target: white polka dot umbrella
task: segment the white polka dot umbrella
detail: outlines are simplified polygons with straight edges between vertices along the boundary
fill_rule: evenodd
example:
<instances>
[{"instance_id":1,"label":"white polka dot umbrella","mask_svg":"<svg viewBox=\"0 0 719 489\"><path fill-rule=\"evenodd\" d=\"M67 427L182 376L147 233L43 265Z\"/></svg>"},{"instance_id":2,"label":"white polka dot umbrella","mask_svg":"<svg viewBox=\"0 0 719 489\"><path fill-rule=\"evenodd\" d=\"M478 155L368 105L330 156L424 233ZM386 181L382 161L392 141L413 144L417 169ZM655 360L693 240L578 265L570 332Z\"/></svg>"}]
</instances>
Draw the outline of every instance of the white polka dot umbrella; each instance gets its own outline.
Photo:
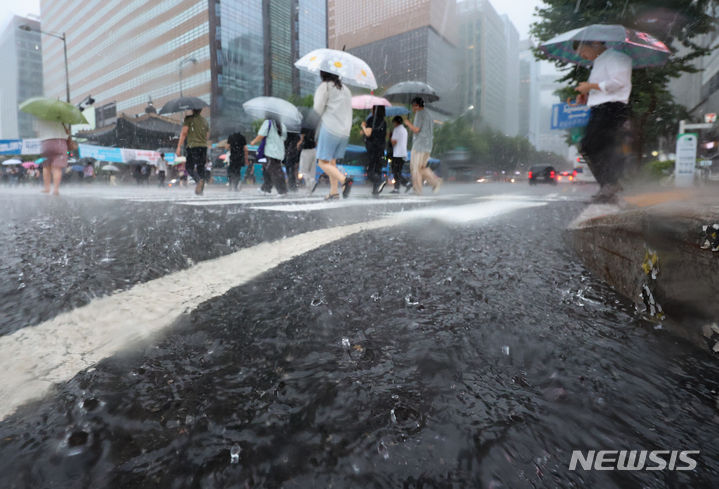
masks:
<instances>
[{"instance_id":1,"label":"white polka dot umbrella","mask_svg":"<svg viewBox=\"0 0 719 489\"><path fill-rule=\"evenodd\" d=\"M312 73L317 73L323 71L339 75L342 81L350 85L365 88L373 90L377 88L376 80L374 75L366 62L346 52L337 50L323 48L314 50L304 56L297 61L294 65L300 70Z\"/></svg>"}]
</instances>

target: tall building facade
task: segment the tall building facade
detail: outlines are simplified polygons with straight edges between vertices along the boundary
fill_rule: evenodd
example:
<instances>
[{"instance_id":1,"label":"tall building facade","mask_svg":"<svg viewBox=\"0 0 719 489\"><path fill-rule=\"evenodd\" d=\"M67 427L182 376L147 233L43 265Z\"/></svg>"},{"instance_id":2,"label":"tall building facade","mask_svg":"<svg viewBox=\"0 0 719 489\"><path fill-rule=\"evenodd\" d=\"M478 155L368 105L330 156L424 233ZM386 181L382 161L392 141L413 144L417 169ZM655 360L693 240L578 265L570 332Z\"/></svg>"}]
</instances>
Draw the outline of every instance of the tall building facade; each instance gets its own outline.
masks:
<instances>
[{"instance_id":1,"label":"tall building facade","mask_svg":"<svg viewBox=\"0 0 719 489\"><path fill-rule=\"evenodd\" d=\"M66 33L72 102L76 103L91 94L104 114L99 121L111 121L113 114L137 115L143 113L149 98L158 107L181 94L201 98L211 106L206 113L210 118L213 135L220 136L239 127L248 128L250 121L240 108L243 102L255 96L270 95L285 97L302 93L302 78L292 64L304 51L326 46L326 0L164 0L153 2L138 0L41 0L41 15L45 20L43 30ZM44 37L46 48L43 61L47 96L64 96L62 41L51 37ZM304 88L308 91L308 77Z\"/></svg>"},{"instance_id":2,"label":"tall building facade","mask_svg":"<svg viewBox=\"0 0 719 489\"><path fill-rule=\"evenodd\" d=\"M380 89L385 89L398 82L409 80L418 80L428 83L437 91L441 98L439 102L432 104L433 108L446 115L456 114L459 109L456 96L458 84L457 79L458 59L457 55L456 12L454 0L388 0L381 2L359 2L355 0L328 0L328 23L329 47L348 51L366 61L374 73Z\"/></svg>"},{"instance_id":3,"label":"tall building facade","mask_svg":"<svg viewBox=\"0 0 719 489\"><path fill-rule=\"evenodd\" d=\"M537 140L539 133L540 88L540 78L539 63L534 56L532 42L528 40L524 40L520 42L519 67L519 89L518 104L519 114L518 135L527 138L533 146L537 146Z\"/></svg>"},{"instance_id":4,"label":"tall building facade","mask_svg":"<svg viewBox=\"0 0 719 489\"><path fill-rule=\"evenodd\" d=\"M507 15L503 15L505 46L506 51L505 58L506 81L505 88L505 109L504 132L506 135L515 136L519 133L519 113L520 107L518 103L520 82L519 69L519 33Z\"/></svg>"},{"instance_id":5,"label":"tall building facade","mask_svg":"<svg viewBox=\"0 0 719 489\"><path fill-rule=\"evenodd\" d=\"M18 110L18 105L29 98L43 95L42 42L39 35L40 24L37 20L18 16L14 16L0 36L0 64L10 76L0 76L0 139L34 138L35 134L32 116ZM33 31L20 30L20 26L29 26Z\"/></svg>"},{"instance_id":6,"label":"tall building facade","mask_svg":"<svg viewBox=\"0 0 719 489\"><path fill-rule=\"evenodd\" d=\"M462 54L462 69L460 73L460 94L462 105L466 107L472 106L477 110L484 124L508 135L515 135L517 131L514 109L507 104L515 106L518 95L518 33L509 19L500 17L488 0L460 0L457 5L459 19L460 47Z\"/></svg>"}]
</instances>

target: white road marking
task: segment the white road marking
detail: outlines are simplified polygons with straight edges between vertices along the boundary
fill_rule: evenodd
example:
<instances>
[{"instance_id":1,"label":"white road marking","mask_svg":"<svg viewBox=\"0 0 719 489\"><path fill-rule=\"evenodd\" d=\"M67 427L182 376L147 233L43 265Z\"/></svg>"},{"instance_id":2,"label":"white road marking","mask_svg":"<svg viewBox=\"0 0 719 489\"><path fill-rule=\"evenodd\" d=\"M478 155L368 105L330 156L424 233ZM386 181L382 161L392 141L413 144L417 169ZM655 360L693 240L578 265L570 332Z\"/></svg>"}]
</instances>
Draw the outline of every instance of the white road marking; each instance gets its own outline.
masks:
<instances>
[{"instance_id":1,"label":"white road marking","mask_svg":"<svg viewBox=\"0 0 719 489\"><path fill-rule=\"evenodd\" d=\"M280 206L251 206L250 209L284 212L299 212L312 211L336 208L344 208L354 206L368 206L392 204L403 204L426 203L432 201L425 198L417 197L415 198L391 199L345 199L334 201L323 201L314 203L300 204L292 204Z\"/></svg>"},{"instance_id":2,"label":"white road marking","mask_svg":"<svg viewBox=\"0 0 719 489\"><path fill-rule=\"evenodd\" d=\"M97 299L82 307L63 313L39 325L26 327L0 339L0 421L13 413L23 404L46 395L54 384L68 381L79 372L114 354L147 341L173 324L183 312L189 312L205 301L223 294L298 256L354 234L427 218L437 219L453 223L466 223L544 204L539 203L501 200L496 202L455 206L396 213L379 220L318 230L247 248L223 257L202 262L188 269L137 285L127 290Z\"/></svg>"}]
</instances>

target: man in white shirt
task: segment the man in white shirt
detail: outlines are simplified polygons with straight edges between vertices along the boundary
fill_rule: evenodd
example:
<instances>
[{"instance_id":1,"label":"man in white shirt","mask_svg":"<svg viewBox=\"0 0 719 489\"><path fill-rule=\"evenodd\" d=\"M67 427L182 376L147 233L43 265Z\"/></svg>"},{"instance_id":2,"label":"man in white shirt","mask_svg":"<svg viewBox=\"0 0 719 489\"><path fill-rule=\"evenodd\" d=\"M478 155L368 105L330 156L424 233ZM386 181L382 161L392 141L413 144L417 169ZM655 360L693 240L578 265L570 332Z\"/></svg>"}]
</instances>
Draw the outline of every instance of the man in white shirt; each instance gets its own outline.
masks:
<instances>
[{"instance_id":1,"label":"man in white shirt","mask_svg":"<svg viewBox=\"0 0 719 489\"><path fill-rule=\"evenodd\" d=\"M588 81L582 82L576 87L578 103L586 103L591 109L589 122L585 130L585 135L580 145L580 151L586 159L590 169L601 187L600 192L592 198L597 202L615 202L617 192L622 189L619 180L623 170L625 156L620 148L625 134L624 125L630 114L628 102L631 93L632 59L625 54L608 48L601 42L591 41L587 42L575 42L574 48L581 57L594 63Z\"/></svg>"},{"instance_id":2,"label":"man in white shirt","mask_svg":"<svg viewBox=\"0 0 719 489\"><path fill-rule=\"evenodd\" d=\"M390 138L392 149L391 169L394 177L394 190L390 193L399 193L400 185L404 185L407 192L412 187L411 182L406 179L402 176L402 171L407 155L407 146L408 134L406 129L403 124L403 119L399 116L395 116L393 119L394 128L391 134Z\"/></svg>"}]
</instances>

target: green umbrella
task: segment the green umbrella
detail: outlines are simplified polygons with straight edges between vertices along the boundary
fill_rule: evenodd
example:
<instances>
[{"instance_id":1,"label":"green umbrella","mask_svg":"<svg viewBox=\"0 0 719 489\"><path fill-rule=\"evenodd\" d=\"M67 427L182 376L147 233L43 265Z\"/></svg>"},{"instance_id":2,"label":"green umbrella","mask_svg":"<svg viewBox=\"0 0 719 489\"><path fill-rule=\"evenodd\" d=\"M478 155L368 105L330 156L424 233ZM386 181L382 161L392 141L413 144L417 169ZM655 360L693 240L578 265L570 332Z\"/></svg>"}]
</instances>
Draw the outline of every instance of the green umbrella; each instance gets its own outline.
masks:
<instances>
[{"instance_id":1,"label":"green umbrella","mask_svg":"<svg viewBox=\"0 0 719 489\"><path fill-rule=\"evenodd\" d=\"M80 110L72 104L55 99L40 97L37 97L26 100L18 107L22 111L44 120L61 122L67 124L87 124L88 122Z\"/></svg>"}]
</instances>

